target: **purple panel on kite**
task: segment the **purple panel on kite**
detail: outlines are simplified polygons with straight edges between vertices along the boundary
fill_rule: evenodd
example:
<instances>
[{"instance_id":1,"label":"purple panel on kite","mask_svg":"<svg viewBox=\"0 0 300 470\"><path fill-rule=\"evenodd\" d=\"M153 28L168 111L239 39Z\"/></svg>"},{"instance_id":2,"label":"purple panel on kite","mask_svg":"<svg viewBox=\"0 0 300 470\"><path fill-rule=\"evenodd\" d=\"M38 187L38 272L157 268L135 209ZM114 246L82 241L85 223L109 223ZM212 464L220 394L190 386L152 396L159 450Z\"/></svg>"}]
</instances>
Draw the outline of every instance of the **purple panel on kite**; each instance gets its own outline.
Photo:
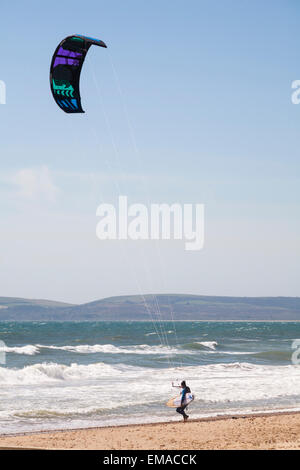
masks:
<instances>
[{"instance_id":1,"label":"purple panel on kite","mask_svg":"<svg viewBox=\"0 0 300 470\"><path fill-rule=\"evenodd\" d=\"M54 61L53 68L54 68L59 65L66 65L79 66L79 60L75 59L59 57L56 57Z\"/></svg>"},{"instance_id":2,"label":"purple panel on kite","mask_svg":"<svg viewBox=\"0 0 300 470\"><path fill-rule=\"evenodd\" d=\"M71 57L77 58L75 57L81 57L82 55L82 53L70 51L71 50L67 50L62 47L60 47L57 53L59 55Z\"/></svg>"}]
</instances>

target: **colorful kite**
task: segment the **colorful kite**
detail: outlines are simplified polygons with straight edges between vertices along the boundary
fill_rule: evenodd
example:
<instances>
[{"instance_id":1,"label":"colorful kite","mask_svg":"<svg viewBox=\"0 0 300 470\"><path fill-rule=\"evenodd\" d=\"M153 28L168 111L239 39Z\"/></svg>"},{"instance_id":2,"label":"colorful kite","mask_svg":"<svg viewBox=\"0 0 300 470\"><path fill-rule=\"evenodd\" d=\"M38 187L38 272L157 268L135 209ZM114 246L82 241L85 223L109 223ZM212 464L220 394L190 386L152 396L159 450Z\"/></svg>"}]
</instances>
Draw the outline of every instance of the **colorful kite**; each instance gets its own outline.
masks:
<instances>
[{"instance_id":1,"label":"colorful kite","mask_svg":"<svg viewBox=\"0 0 300 470\"><path fill-rule=\"evenodd\" d=\"M82 66L86 55L91 45L100 46L106 48L106 44L100 40L80 35L73 35L65 38L58 46L53 56L50 71L50 84L53 97L59 107L67 113L84 113L81 104L81 99L79 87L80 77Z\"/></svg>"}]
</instances>

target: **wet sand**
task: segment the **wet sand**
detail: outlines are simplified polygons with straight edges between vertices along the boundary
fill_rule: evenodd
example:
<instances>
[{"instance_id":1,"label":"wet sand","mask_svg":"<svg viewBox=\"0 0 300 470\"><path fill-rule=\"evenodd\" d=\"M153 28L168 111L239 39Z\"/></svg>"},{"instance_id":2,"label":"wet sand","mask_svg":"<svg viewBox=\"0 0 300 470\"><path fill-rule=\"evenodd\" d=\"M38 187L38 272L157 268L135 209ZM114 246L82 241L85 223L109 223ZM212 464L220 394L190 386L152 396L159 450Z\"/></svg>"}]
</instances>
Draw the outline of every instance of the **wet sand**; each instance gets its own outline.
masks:
<instances>
[{"instance_id":1,"label":"wet sand","mask_svg":"<svg viewBox=\"0 0 300 470\"><path fill-rule=\"evenodd\" d=\"M216 449L300 449L300 412L291 412L289 413L280 413L227 417L209 418L189 421L185 423L180 421L176 422L95 428L26 434L10 436L0 435L0 449L15 448L72 449L125 450L141 449L148 450L187 450Z\"/></svg>"}]
</instances>

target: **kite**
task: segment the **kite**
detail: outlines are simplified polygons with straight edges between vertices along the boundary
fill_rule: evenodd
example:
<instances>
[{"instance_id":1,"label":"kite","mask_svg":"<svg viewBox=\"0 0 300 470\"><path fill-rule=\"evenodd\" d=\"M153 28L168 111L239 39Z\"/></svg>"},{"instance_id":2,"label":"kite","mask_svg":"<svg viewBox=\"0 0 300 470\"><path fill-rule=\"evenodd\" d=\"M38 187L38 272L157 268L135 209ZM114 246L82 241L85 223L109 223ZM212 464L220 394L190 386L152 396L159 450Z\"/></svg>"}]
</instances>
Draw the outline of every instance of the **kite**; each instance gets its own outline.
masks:
<instances>
[{"instance_id":1,"label":"kite","mask_svg":"<svg viewBox=\"0 0 300 470\"><path fill-rule=\"evenodd\" d=\"M82 66L90 46L94 45L106 48L106 44L101 40L79 35L69 36L62 40L56 49L52 59L50 70L50 85L53 97L58 106L67 113L84 113L81 104L81 99L79 85Z\"/></svg>"}]
</instances>

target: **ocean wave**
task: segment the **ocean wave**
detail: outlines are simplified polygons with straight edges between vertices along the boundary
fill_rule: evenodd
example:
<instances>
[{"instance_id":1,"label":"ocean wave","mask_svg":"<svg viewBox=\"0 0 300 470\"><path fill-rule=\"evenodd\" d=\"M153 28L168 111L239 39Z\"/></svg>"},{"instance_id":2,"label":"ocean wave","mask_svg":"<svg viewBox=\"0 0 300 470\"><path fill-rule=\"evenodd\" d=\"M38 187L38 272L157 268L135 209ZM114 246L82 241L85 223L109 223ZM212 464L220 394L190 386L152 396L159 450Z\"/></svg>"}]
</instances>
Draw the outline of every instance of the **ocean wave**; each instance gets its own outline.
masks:
<instances>
[{"instance_id":1,"label":"ocean wave","mask_svg":"<svg viewBox=\"0 0 300 470\"><path fill-rule=\"evenodd\" d=\"M215 351L218 344L216 341L205 341L199 342L201 341L196 341L194 342L185 344L183 347L183 349L190 350L201 350L206 351L208 350Z\"/></svg>"},{"instance_id":2,"label":"ocean wave","mask_svg":"<svg viewBox=\"0 0 300 470\"><path fill-rule=\"evenodd\" d=\"M92 380L104 377L113 377L130 376L139 377L148 376L150 371L153 376L158 373L161 377L163 370L150 369L122 364L115 365L111 365L100 362L94 364L82 365L74 363L70 365L66 365L53 362L45 362L32 365L26 366L21 369L11 369L4 367L0 367L0 384L41 384L51 382L85 380ZM214 372L218 372L222 370L237 369L249 370L255 367L254 365L245 363L233 363L229 364L222 364L188 367L185 369L191 373L194 371L198 373L207 371ZM176 367L170 371L163 372L169 374L172 370L176 371Z\"/></svg>"},{"instance_id":3,"label":"ocean wave","mask_svg":"<svg viewBox=\"0 0 300 470\"><path fill-rule=\"evenodd\" d=\"M107 364L100 363L85 365L80 365L75 363L68 366L63 364L51 363L40 363L24 367L21 369L11 369L0 367L0 380L1 384L42 384L48 382L70 380L95 379L97 378L121 375L126 370L130 370L130 366L111 366Z\"/></svg>"},{"instance_id":4,"label":"ocean wave","mask_svg":"<svg viewBox=\"0 0 300 470\"><path fill-rule=\"evenodd\" d=\"M213 350L215 350L217 345L219 344L215 341L206 341L204 342L196 342L196 344L198 344L206 348Z\"/></svg>"},{"instance_id":5,"label":"ocean wave","mask_svg":"<svg viewBox=\"0 0 300 470\"><path fill-rule=\"evenodd\" d=\"M260 400L281 399L294 396L297 400L300 393L300 368L288 366L257 365L244 362L233 362L232 363L201 365L185 367L158 369L146 367L129 366L124 364L112 365L101 363L85 365L73 364L69 366L55 363L45 363L28 366L18 370L14 369L0 368L0 389L2 396L12 397L10 401L6 400L5 417L0 411L0 420L8 416L23 419L33 420L41 418L54 419L71 419L85 416L90 417L98 415L100 420L102 412L106 415L117 409L125 415L132 412L130 406L136 410L140 405L142 413L149 412L149 404L161 410L168 397L174 395L174 391L171 387L171 381L178 377L185 379L197 398L192 406L202 410L204 405L217 404L222 408L230 403L239 403ZM11 394L13 389L15 398Z\"/></svg>"},{"instance_id":6,"label":"ocean wave","mask_svg":"<svg viewBox=\"0 0 300 470\"><path fill-rule=\"evenodd\" d=\"M0 352L11 353L29 355L34 355L39 353L39 347L36 345L24 345L26 346L14 347L8 347L6 346L0 347Z\"/></svg>"},{"instance_id":7,"label":"ocean wave","mask_svg":"<svg viewBox=\"0 0 300 470\"><path fill-rule=\"evenodd\" d=\"M141 345L125 346L117 346L110 344L97 344L93 345L80 345L74 346L70 345L62 346L55 346L37 345L38 348L44 348L57 350L61 350L70 352L84 354L97 353L116 354L132 354L155 355L162 355L179 354L181 353L178 349L166 346L161 345L157 345L153 346L145 344Z\"/></svg>"},{"instance_id":8,"label":"ocean wave","mask_svg":"<svg viewBox=\"0 0 300 470\"><path fill-rule=\"evenodd\" d=\"M112 379L121 377L135 380L148 378L152 384L157 378L164 381L168 377L173 374L183 373L181 368L157 369L153 369L123 364L111 365L101 362L85 365L76 364L66 365L53 362L45 362L27 366L20 369L10 369L6 367L0 367L0 384L41 384L49 382L69 381L96 380L104 378ZM199 377L205 377L210 378L222 372L238 370L243 372L246 371L254 371L258 373L264 373L266 370L271 371L277 370L275 366L269 366L257 365L244 362L233 362L235 363L214 364L194 366L188 366L184 368L184 372L188 378ZM293 366L281 366L282 368Z\"/></svg>"},{"instance_id":9,"label":"ocean wave","mask_svg":"<svg viewBox=\"0 0 300 470\"><path fill-rule=\"evenodd\" d=\"M195 341L181 346L173 347L165 345L150 345L146 344L126 346L116 346L112 344L96 344L92 345L86 344L60 346L39 344L30 344L22 346L13 346L15 347L4 346L0 347L0 352L11 353L21 355L33 356L41 353L46 350L63 351L78 354L94 354L99 353L104 354L147 355L173 356L178 355L194 355L201 351L207 354L213 354L239 356L245 355L258 359L264 359L270 361L290 361L291 357L292 351L275 350L263 351L223 351L219 349L217 341Z\"/></svg>"},{"instance_id":10,"label":"ocean wave","mask_svg":"<svg viewBox=\"0 0 300 470\"><path fill-rule=\"evenodd\" d=\"M28 355L32 356L41 353L41 349L58 350L82 354L93 354L97 353L112 354L130 354L153 355L161 355L182 354L182 352L176 348L162 345L153 345L153 346L145 344L128 346L117 346L110 344L103 344L87 345L89 344L59 346L49 345L37 344L35 345L27 345L15 347L0 347L0 352L19 354Z\"/></svg>"},{"instance_id":11,"label":"ocean wave","mask_svg":"<svg viewBox=\"0 0 300 470\"><path fill-rule=\"evenodd\" d=\"M260 359L264 359L272 361L272 360L287 361L291 361L291 357L293 352L292 350L287 351L279 350L268 350L270 351L266 351L256 352L252 353L253 356Z\"/></svg>"}]
</instances>

